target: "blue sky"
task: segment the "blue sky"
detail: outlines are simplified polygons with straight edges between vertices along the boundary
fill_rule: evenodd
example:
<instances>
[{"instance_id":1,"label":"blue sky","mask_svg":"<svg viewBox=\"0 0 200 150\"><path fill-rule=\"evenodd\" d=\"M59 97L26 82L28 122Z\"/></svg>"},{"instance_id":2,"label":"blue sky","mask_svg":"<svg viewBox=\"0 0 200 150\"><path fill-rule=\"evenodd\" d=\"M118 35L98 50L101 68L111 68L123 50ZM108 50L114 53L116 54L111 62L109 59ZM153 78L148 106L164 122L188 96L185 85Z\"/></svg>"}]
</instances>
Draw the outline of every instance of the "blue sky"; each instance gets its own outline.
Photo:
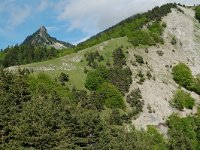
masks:
<instances>
[{"instance_id":1,"label":"blue sky","mask_svg":"<svg viewBox=\"0 0 200 150\"><path fill-rule=\"evenodd\" d=\"M168 2L178 2L187 4L191 5L200 3L199 0L0 0L0 49L4 49L9 45L20 44L26 37L34 32L42 25L46 27L50 35L58 39L75 44L80 42L97 33L107 28L132 15L136 13L145 11L157 5L161 5Z\"/></svg>"}]
</instances>

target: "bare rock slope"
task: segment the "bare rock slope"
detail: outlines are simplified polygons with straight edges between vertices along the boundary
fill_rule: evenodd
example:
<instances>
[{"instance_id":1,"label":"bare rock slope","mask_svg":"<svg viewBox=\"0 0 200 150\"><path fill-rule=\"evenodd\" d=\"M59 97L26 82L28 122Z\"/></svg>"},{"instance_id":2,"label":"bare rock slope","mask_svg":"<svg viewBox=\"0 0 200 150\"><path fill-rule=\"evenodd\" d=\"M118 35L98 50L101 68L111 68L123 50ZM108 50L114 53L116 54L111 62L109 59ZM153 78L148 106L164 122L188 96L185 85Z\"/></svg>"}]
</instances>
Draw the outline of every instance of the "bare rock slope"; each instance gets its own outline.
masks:
<instances>
[{"instance_id":1,"label":"bare rock slope","mask_svg":"<svg viewBox=\"0 0 200 150\"><path fill-rule=\"evenodd\" d=\"M194 10L187 8L180 8L185 12L183 13L174 8L171 13L162 19L167 25L167 26L164 32L164 40L166 44L148 48L148 53L143 49L130 50L129 61L129 65L133 73L133 82L130 88L130 92L136 88L140 88L144 102L144 106L143 111L136 119L132 121L136 128L140 129L142 128L146 128L147 125L156 125L161 128L162 132L165 132L163 124L169 116L173 113L178 113L182 116L196 112L196 109L192 110L185 110L181 112L176 109L171 107L170 103L169 103L172 98L174 93L178 87L178 86L173 80L171 73L171 68L176 64L180 62L186 63L191 69L194 75L200 74L200 46L197 41L200 39L200 26L198 22L194 19ZM149 70L154 77L154 81L153 79L147 80L141 85L137 83L138 79L136 77L137 71L141 69L144 74ZM138 67L133 66L131 62L135 60L134 54L140 54L148 64ZM192 96L196 99L196 103L200 103L200 97L194 93L190 92ZM176 40L176 44L173 45L171 42L173 38ZM159 55L159 53L163 53L163 56Z\"/></svg>"}]
</instances>

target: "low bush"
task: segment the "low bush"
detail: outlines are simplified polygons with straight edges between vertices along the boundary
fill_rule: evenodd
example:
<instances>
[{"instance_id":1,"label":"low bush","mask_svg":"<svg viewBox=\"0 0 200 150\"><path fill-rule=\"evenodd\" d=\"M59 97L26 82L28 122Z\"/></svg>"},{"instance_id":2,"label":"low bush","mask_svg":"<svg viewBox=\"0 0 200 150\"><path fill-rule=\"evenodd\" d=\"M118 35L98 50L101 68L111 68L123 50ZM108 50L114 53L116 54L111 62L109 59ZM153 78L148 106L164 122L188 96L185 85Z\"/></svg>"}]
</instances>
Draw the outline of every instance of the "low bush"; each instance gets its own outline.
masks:
<instances>
[{"instance_id":1,"label":"low bush","mask_svg":"<svg viewBox=\"0 0 200 150\"><path fill-rule=\"evenodd\" d=\"M171 41L172 46L173 45L176 45L177 43L177 41L175 37L173 37Z\"/></svg>"},{"instance_id":2,"label":"low bush","mask_svg":"<svg viewBox=\"0 0 200 150\"><path fill-rule=\"evenodd\" d=\"M70 81L69 80L69 76L65 73L61 72L60 77L59 75L58 79L63 86L65 83L66 82Z\"/></svg>"},{"instance_id":3,"label":"low bush","mask_svg":"<svg viewBox=\"0 0 200 150\"><path fill-rule=\"evenodd\" d=\"M177 90L172 101L173 104L177 109L182 110L184 109L182 108L192 109L195 104L194 101L195 101L194 98L192 98L190 94L182 90Z\"/></svg>"},{"instance_id":4,"label":"low bush","mask_svg":"<svg viewBox=\"0 0 200 150\"><path fill-rule=\"evenodd\" d=\"M134 54L136 61L136 62L140 64L144 64L144 61L142 56Z\"/></svg>"},{"instance_id":5,"label":"low bush","mask_svg":"<svg viewBox=\"0 0 200 150\"><path fill-rule=\"evenodd\" d=\"M159 56L163 56L164 54L164 52L162 51L157 51L157 53Z\"/></svg>"},{"instance_id":6,"label":"low bush","mask_svg":"<svg viewBox=\"0 0 200 150\"><path fill-rule=\"evenodd\" d=\"M179 63L179 64L173 67L172 69L173 79L181 86L185 87L187 89L192 90L194 85L194 80L192 74L192 73L189 67L183 63Z\"/></svg>"}]
</instances>

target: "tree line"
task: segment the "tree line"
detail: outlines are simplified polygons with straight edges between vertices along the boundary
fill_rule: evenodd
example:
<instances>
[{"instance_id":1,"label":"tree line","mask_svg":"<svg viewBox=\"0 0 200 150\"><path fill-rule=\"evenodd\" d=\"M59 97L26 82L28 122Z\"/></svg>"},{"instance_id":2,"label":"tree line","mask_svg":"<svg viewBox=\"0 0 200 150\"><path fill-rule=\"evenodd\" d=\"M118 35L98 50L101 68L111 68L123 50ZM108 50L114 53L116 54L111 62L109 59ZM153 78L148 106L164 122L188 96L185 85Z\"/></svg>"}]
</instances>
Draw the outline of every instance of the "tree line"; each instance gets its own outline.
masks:
<instances>
[{"instance_id":1,"label":"tree line","mask_svg":"<svg viewBox=\"0 0 200 150\"><path fill-rule=\"evenodd\" d=\"M30 63L42 61L54 58L58 55L58 50L57 50L53 47L48 47L44 46L36 47L32 45L14 45L16 46L9 47L5 49L5 50L1 52L2 57L0 57L1 61L0 60L1 66L6 67L17 65L21 65Z\"/></svg>"}]
</instances>

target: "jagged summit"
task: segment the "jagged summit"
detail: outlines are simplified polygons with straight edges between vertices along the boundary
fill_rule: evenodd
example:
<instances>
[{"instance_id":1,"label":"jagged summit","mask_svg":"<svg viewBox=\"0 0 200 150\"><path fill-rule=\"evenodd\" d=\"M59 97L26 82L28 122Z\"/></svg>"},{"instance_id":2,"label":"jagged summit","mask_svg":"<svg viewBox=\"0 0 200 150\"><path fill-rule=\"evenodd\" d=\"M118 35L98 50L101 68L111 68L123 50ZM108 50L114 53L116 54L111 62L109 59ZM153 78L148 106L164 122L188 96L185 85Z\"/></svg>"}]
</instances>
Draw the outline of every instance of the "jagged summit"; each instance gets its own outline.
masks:
<instances>
[{"instance_id":1,"label":"jagged summit","mask_svg":"<svg viewBox=\"0 0 200 150\"><path fill-rule=\"evenodd\" d=\"M73 46L72 44L57 40L56 38L52 37L49 35L45 26L41 26L38 30L31 35L26 38L22 44L22 45L26 45L43 46L51 46L56 48L57 49L68 48Z\"/></svg>"},{"instance_id":2,"label":"jagged summit","mask_svg":"<svg viewBox=\"0 0 200 150\"><path fill-rule=\"evenodd\" d=\"M47 33L47 28L46 30L45 26L41 26L39 30L40 34L40 36L42 36L49 33Z\"/></svg>"}]
</instances>

